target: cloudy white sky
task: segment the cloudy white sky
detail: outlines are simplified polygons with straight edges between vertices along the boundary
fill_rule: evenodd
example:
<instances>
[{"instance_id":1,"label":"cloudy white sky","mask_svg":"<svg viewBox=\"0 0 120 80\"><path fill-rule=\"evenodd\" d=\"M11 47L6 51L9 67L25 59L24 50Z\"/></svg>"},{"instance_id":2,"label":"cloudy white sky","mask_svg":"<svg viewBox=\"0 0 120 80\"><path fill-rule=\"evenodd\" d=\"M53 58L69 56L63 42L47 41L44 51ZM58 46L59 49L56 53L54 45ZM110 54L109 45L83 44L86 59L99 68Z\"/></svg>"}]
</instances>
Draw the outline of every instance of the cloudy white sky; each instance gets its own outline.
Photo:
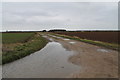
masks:
<instances>
[{"instance_id":1,"label":"cloudy white sky","mask_svg":"<svg viewBox=\"0 0 120 80\"><path fill-rule=\"evenodd\" d=\"M116 2L4 2L2 5L2 11L3 15L2 20L3 25L2 30L41 30L45 29L47 30L52 29L56 29L60 28L70 30L117 30L118 28L118 3Z\"/></svg>"}]
</instances>

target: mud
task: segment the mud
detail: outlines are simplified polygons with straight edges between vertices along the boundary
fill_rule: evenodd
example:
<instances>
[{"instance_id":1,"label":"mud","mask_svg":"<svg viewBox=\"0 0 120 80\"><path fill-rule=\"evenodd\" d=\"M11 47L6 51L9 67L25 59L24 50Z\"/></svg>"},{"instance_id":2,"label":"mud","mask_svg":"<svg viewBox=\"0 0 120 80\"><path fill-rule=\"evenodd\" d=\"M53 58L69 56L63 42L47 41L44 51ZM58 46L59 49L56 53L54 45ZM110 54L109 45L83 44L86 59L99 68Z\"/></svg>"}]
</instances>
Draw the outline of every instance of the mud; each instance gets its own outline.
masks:
<instances>
[{"instance_id":1,"label":"mud","mask_svg":"<svg viewBox=\"0 0 120 80\"><path fill-rule=\"evenodd\" d=\"M74 55L69 58L69 61L74 64L77 65L81 66L81 68L78 73L74 74L74 73L69 76L69 77L76 78L118 78L118 52L114 50L106 49L107 48L97 46L82 42L73 40L68 40L68 41L60 39L57 39L58 42L62 44L65 48L70 51L74 51L75 53ZM75 43L71 45L70 42L74 42Z\"/></svg>"},{"instance_id":2,"label":"mud","mask_svg":"<svg viewBox=\"0 0 120 80\"><path fill-rule=\"evenodd\" d=\"M69 62L68 59L68 58L74 54L72 51L69 51L64 48L60 43L56 42L49 42L46 46L46 47L41 50L34 53L29 56L26 57L11 63L7 64L3 66L3 78L64 78L71 74L72 73L77 71L80 70L80 66L75 65ZM50 39L52 39L51 37Z\"/></svg>"},{"instance_id":3,"label":"mud","mask_svg":"<svg viewBox=\"0 0 120 80\"><path fill-rule=\"evenodd\" d=\"M42 50L35 53L22 59L9 64L7 64L4 66L3 67L3 76L6 77L27 77L37 78L41 77L48 78L56 78L60 77L61 78L65 77L74 78L118 78L118 52L113 50L108 49L101 47L93 45L78 41L72 40L64 40L67 38L56 37L58 36L49 35L49 38L46 34L47 37L46 38L54 42L51 42L44 48ZM75 42L73 43L71 45L71 42Z\"/></svg>"}]
</instances>

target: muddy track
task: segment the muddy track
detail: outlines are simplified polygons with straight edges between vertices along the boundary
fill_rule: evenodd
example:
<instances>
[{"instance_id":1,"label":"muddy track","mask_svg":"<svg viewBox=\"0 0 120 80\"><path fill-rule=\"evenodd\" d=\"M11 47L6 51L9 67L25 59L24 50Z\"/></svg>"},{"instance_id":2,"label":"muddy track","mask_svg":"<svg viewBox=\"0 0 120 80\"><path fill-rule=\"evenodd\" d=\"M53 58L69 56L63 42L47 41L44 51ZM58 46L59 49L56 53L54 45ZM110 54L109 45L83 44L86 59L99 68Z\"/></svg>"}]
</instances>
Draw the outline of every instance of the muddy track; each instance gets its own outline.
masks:
<instances>
[{"instance_id":1,"label":"muddy track","mask_svg":"<svg viewBox=\"0 0 120 80\"><path fill-rule=\"evenodd\" d=\"M68 39L60 38L55 37L55 40L63 45L67 50L74 51L75 54L69 58L69 61L76 65L82 66L81 67L81 68L79 72L75 74L70 74L72 75L68 77L81 78L117 78L118 76L118 52L113 50L108 49L101 47L93 45L78 41Z\"/></svg>"},{"instance_id":2,"label":"muddy track","mask_svg":"<svg viewBox=\"0 0 120 80\"><path fill-rule=\"evenodd\" d=\"M41 35L51 41L46 47L39 51L24 58L19 60L3 66L3 77L6 78L67 78L65 77L74 78L117 78L118 76L118 52L113 50L108 49L93 45L82 42L77 41L63 38L48 34ZM13 71L14 69L14 73Z\"/></svg>"}]
</instances>

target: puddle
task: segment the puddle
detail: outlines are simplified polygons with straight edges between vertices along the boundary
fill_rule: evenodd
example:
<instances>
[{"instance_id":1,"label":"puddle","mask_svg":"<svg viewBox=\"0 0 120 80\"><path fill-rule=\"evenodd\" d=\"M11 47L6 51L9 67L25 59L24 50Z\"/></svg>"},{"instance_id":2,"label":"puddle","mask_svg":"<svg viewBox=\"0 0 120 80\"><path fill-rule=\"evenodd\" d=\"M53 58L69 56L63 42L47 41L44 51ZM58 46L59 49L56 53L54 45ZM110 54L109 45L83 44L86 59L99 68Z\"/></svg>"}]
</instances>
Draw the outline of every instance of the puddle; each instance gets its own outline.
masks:
<instances>
[{"instance_id":1,"label":"puddle","mask_svg":"<svg viewBox=\"0 0 120 80\"><path fill-rule=\"evenodd\" d=\"M68 42L71 44L75 44L77 42Z\"/></svg>"},{"instance_id":2,"label":"puddle","mask_svg":"<svg viewBox=\"0 0 120 80\"><path fill-rule=\"evenodd\" d=\"M55 38L56 38L56 36L52 35L51 36Z\"/></svg>"},{"instance_id":3,"label":"puddle","mask_svg":"<svg viewBox=\"0 0 120 80\"><path fill-rule=\"evenodd\" d=\"M71 40L69 39L62 39L65 40Z\"/></svg>"},{"instance_id":4,"label":"puddle","mask_svg":"<svg viewBox=\"0 0 120 80\"><path fill-rule=\"evenodd\" d=\"M48 36L41 35L43 36L41 37L47 38Z\"/></svg>"},{"instance_id":5,"label":"puddle","mask_svg":"<svg viewBox=\"0 0 120 80\"><path fill-rule=\"evenodd\" d=\"M104 49L97 49L97 51L102 52L107 52L105 53L110 52L108 50Z\"/></svg>"},{"instance_id":6,"label":"puddle","mask_svg":"<svg viewBox=\"0 0 120 80\"><path fill-rule=\"evenodd\" d=\"M56 35L56 38L60 39L64 39L61 37L57 37Z\"/></svg>"},{"instance_id":7,"label":"puddle","mask_svg":"<svg viewBox=\"0 0 120 80\"><path fill-rule=\"evenodd\" d=\"M68 63L68 59L72 54L73 56L73 52L72 51L68 51L64 48L63 48L61 44L56 42L49 42L42 50L35 52L35 53L28 56L19 60L13 62L8 64L5 64L3 67L3 78L64 78L70 75L70 74L80 70L80 67L69 62Z\"/></svg>"},{"instance_id":8,"label":"puddle","mask_svg":"<svg viewBox=\"0 0 120 80\"><path fill-rule=\"evenodd\" d=\"M53 42L54 40L52 38L48 38L49 40Z\"/></svg>"},{"instance_id":9,"label":"puddle","mask_svg":"<svg viewBox=\"0 0 120 80\"><path fill-rule=\"evenodd\" d=\"M43 36L45 35L41 36L51 41L55 41L53 39L48 37L49 36Z\"/></svg>"},{"instance_id":10,"label":"puddle","mask_svg":"<svg viewBox=\"0 0 120 80\"><path fill-rule=\"evenodd\" d=\"M61 37L56 37L59 38L63 38Z\"/></svg>"},{"instance_id":11,"label":"puddle","mask_svg":"<svg viewBox=\"0 0 120 80\"><path fill-rule=\"evenodd\" d=\"M49 35L49 36L60 39L62 39L64 38L52 35Z\"/></svg>"}]
</instances>

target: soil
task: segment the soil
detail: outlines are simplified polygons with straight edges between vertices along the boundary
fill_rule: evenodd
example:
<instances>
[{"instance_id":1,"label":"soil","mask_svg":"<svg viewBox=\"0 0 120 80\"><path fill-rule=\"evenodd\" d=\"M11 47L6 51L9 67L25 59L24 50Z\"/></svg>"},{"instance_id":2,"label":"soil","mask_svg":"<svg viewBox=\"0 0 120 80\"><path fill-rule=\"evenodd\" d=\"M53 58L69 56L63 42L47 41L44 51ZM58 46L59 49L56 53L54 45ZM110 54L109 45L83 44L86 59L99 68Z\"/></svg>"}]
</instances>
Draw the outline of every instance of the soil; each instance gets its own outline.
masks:
<instances>
[{"instance_id":1,"label":"soil","mask_svg":"<svg viewBox=\"0 0 120 80\"><path fill-rule=\"evenodd\" d=\"M54 38L55 40L56 41L62 44L67 50L74 51L75 54L69 58L69 61L74 64L77 65L81 66L81 68L79 72L74 73L67 77L74 78L118 78L118 52L113 50L108 49L101 47L97 46L82 42L73 40L67 40L60 38Z\"/></svg>"}]
</instances>

